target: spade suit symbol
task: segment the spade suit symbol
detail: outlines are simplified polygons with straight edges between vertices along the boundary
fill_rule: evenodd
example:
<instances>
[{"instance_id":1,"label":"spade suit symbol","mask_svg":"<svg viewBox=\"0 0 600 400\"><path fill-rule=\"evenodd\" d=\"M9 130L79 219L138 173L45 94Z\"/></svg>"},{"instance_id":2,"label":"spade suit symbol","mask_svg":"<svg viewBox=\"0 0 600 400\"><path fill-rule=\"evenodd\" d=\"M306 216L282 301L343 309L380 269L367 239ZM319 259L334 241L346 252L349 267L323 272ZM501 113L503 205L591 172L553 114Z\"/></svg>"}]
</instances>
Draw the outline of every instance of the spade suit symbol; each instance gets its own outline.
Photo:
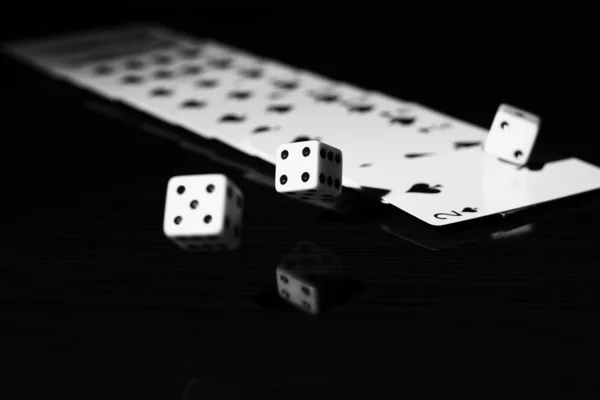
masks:
<instances>
[{"instance_id":1,"label":"spade suit symbol","mask_svg":"<svg viewBox=\"0 0 600 400\"><path fill-rule=\"evenodd\" d=\"M482 145L480 141L456 141L458 142L454 142L454 149L458 150L458 149L474 147Z\"/></svg>"},{"instance_id":2,"label":"spade suit symbol","mask_svg":"<svg viewBox=\"0 0 600 400\"><path fill-rule=\"evenodd\" d=\"M244 69L239 72L240 74L241 75L247 78L252 79L257 79L261 77L262 77L262 70L258 68L247 68L249 69Z\"/></svg>"},{"instance_id":3,"label":"spade suit symbol","mask_svg":"<svg viewBox=\"0 0 600 400\"><path fill-rule=\"evenodd\" d=\"M466 212L473 213L477 212L477 208L466 207L464 208L463 208L462 212Z\"/></svg>"},{"instance_id":4,"label":"spade suit symbol","mask_svg":"<svg viewBox=\"0 0 600 400\"><path fill-rule=\"evenodd\" d=\"M218 81L215 79L202 79L198 81L197 80L196 84L198 87L203 88L213 88L217 86L218 85Z\"/></svg>"},{"instance_id":5,"label":"spade suit symbol","mask_svg":"<svg viewBox=\"0 0 600 400\"><path fill-rule=\"evenodd\" d=\"M402 116L398 117L394 117L390 118L390 123L393 124L410 125L414 123L415 122L415 118L411 116Z\"/></svg>"},{"instance_id":6,"label":"spade suit symbol","mask_svg":"<svg viewBox=\"0 0 600 400\"><path fill-rule=\"evenodd\" d=\"M294 81L278 80L273 80L273 85L278 88L280 89L287 90L293 90L297 88L298 86L298 82Z\"/></svg>"},{"instance_id":7,"label":"spade suit symbol","mask_svg":"<svg viewBox=\"0 0 600 400\"><path fill-rule=\"evenodd\" d=\"M158 88L153 89L150 91L150 95L156 97L166 97L171 95L172 94L172 90L165 88L160 87Z\"/></svg>"},{"instance_id":8,"label":"spade suit symbol","mask_svg":"<svg viewBox=\"0 0 600 400\"><path fill-rule=\"evenodd\" d=\"M206 102L193 99L190 99L183 102L179 105L183 108L203 108L207 106Z\"/></svg>"},{"instance_id":9,"label":"spade suit symbol","mask_svg":"<svg viewBox=\"0 0 600 400\"><path fill-rule=\"evenodd\" d=\"M339 96L335 94L331 93L322 92L310 91L309 96L313 97L314 100L318 102L328 103L332 103L337 101L339 100Z\"/></svg>"},{"instance_id":10,"label":"spade suit symbol","mask_svg":"<svg viewBox=\"0 0 600 400\"><path fill-rule=\"evenodd\" d=\"M428 156L434 153L408 153L404 155L406 159L407 158L416 158Z\"/></svg>"},{"instance_id":11,"label":"spade suit symbol","mask_svg":"<svg viewBox=\"0 0 600 400\"><path fill-rule=\"evenodd\" d=\"M392 125L394 124L409 125L413 124L416 120L416 117L411 115L394 115L388 111L383 111L380 115L389 120Z\"/></svg>"},{"instance_id":12,"label":"spade suit symbol","mask_svg":"<svg viewBox=\"0 0 600 400\"><path fill-rule=\"evenodd\" d=\"M320 95L315 95L315 99L318 101L322 102L329 103L335 102L338 98L339 97L333 94L318 94Z\"/></svg>"},{"instance_id":13,"label":"spade suit symbol","mask_svg":"<svg viewBox=\"0 0 600 400\"><path fill-rule=\"evenodd\" d=\"M267 132L276 131L280 129L280 127L278 126L270 126L262 125L257 127L251 131L255 134L263 133Z\"/></svg>"},{"instance_id":14,"label":"spade suit symbol","mask_svg":"<svg viewBox=\"0 0 600 400\"><path fill-rule=\"evenodd\" d=\"M208 61L208 65L212 66L213 68L220 69L225 69L229 68L232 64L232 60L228 58L223 58L219 59L212 59Z\"/></svg>"},{"instance_id":15,"label":"spade suit symbol","mask_svg":"<svg viewBox=\"0 0 600 400\"><path fill-rule=\"evenodd\" d=\"M285 104L287 105L271 105L267 108L267 112L272 112L280 114L286 113L292 110L292 107L293 106Z\"/></svg>"},{"instance_id":16,"label":"spade suit symbol","mask_svg":"<svg viewBox=\"0 0 600 400\"><path fill-rule=\"evenodd\" d=\"M433 186L426 183L417 183L412 186L407 192L408 193L419 193L434 194L439 193L442 191L440 189L442 186L438 184L434 185Z\"/></svg>"},{"instance_id":17,"label":"spade suit symbol","mask_svg":"<svg viewBox=\"0 0 600 400\"><path fill-rule=\"evenodd\" d=\"M228 94L229 99L230 98L240 100L245 100L251 97L252 95L253 94L249 91L233 91Z\"/></svg>"},{"instance_id":18,"label":"spade suit symbol","mask_svg":"<svg viewBox=\"0 0 600 400\"><path fill-rule=\"evenodd\" d=\"M270 131L272 129L268 126L258 126L260 127L256 127L253 131L253 133L261 133Z\"/></svg>"},{"instance_id":19,"label":"spade suit symbol","mask_svg":"<svg viewBox=\"0 0 600 400\"><path fill-rule=\"evenodd\" d=\"M351 113L365 113L369 112L373 110L373 106L369 104L364 104L360 105L349 105L347 110Z\"/></svg>"},{"instance_id":20,"label":"spade suit symbol","mask_svg":"<svg viewBox=\"0 0 600 400\"><path fill-rule=\"evenodd\" d=\"M243 122L246 118L245 116L236 114L226 114L221 117L220 116L219 122L232 122L236 123L239 122Z\"/></svg>"}]
</instances>

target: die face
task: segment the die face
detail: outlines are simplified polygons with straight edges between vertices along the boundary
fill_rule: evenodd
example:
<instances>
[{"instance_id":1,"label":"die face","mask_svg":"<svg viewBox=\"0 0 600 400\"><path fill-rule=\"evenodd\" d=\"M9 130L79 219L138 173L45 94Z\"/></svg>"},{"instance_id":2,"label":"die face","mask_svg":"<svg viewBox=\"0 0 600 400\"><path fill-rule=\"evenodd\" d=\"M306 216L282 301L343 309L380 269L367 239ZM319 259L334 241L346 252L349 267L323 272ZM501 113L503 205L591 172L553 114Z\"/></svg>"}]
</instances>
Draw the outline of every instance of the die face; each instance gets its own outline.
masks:
<instances>
[{"instance_id":1,"label":"die face","mask_svg":"<svg viewBox=\"0 0 600 400\"><path fill-rule=\"evenodd\" d=\"M231 226L224 226L227 232L228 242L230 249L237 249L241 242L244 204L245 202L243 193L233 182L229 181L229 185L226 194L227 199L226 208L227 215L230 217Z\"/></svg>"},{"instance_id":2,"label":"die face","mask_svg":"<svg viewBox=\"0 0 600 400\"><path fill-rule=\"evenodd\" d=\"M228 213L232 216L235 221L242 218L244 206L244 196L242 191L233 182L229 181L226 190L226 209Z\"/></svg>"},{"instance_id":3,"label":"die face","mask_svg":"<svg viewBox=\"0 0 600 400\"><path fill-rule=\"evenodd\" d=\"M505 114L512 115L516 117L519 117L533 123L539 124L540 120L539 116L521 109L515 107L508 104L501 104L499 107L499 111Z\"/></svg>"},{"instance_id":4,"label":"die face","mask_svg":"<svg viewBox=\"0 0 600 400\"><path fill-rule=\"evenodd\" d=\"M290 143L286 144L279 147L277 154L275 185L278 192L282 193L295 192L299 192L311 190L318 190L320 186L318 174L320 167L320 161L318 157L319 141L304 141L306 142Z\"/></svg>"},{"instance_id":5,"label":"die face","mask_svg":"<svg viewBox=\"0 0 600 400\"><path fill-rule=\"evenodd\" d=\"M334 197L340 194L342 189L342 155L341 151L332 146L316 141L307 141L303 142L291 143L280 146L278 150L278 159L276 165L276 191L292 195L300 195L302 199L309 200L313 197Z\"/></svg>"},{"instance_id":6,"label":"die face","mask_svg":"<svg viewBox=\"0 0 600 400\"><path fill-rule=\"evenodd\" d=\"M288 252L276 269L277 288L280 296L285 300L311 314L317 314L326 308L336 296L339 282L342 277L342 269L341 260L338 256L310 241L300 241Z\"/></svg>"},{"instance_id":7,"label":"die face","mask_svg":"<svg viewBox=\"0 0 600 400\"><path fill-rule=\"evenodd\" d=\"M285 268L281 266L276 269L277 289L279 294L283 299L305 311L311 314L318 314L320 310L319 301L319 289L309 282L293 273Z\"/></svg>"},{"instance_id":8,"label":"die face","mask_svg":"<svg viewBox=\"0 0 600 400\"><path fill-rule=\"evenodd\" d=\"M340 150L332 146L322 143L321 142L319 152L320 166L319 175L319 179L322 189L323 197L331 197L339 195L342 189L343 161L343 156Z\"/></svg>"},{"instance_id":9,"label":"die face","mask_svg":"<svg viewBox=\"0 0 600 400\"><path fill-rule=\"evenodd\" d=\"M226 195L227 179L224 175L216 174L208 174L206 175L197 175L179 176L171 178L167 186L167 191L163 227L165 235L169 237L186 236L219 236L223 234L224 227L229 219L226 212Z\"/></svg>"},{"instance_id":10,"label":"die face","mask_svg":"<svg viewBox=\"0 0 600 400\"><path fill-rule=\"evenodd\" d=\"M538 133L540 124L540 119L535 115L518 109L508 105L501 105L496 114L486 140L484 147L485 151L498 157L503 160L522 165L527 163L533 150Z\"/></svg>"}]
</instances>

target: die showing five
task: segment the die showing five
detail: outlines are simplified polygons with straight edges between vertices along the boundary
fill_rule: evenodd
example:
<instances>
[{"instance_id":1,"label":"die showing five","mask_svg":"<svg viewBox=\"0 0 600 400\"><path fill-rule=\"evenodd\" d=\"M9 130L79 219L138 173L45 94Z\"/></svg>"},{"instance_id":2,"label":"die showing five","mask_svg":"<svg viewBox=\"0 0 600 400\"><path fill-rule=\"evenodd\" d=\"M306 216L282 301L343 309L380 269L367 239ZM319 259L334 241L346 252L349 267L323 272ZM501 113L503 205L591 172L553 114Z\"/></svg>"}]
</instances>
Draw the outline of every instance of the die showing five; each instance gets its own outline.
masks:
<instances>
[{"instance_id":1,"label":"die showing five","mask_svg":"<svg viewBox=\"0 0 600 400\"><path fill-rule=\"evenodd\" d=\"M232 181L222 174L207 174L205 175L194 175L176 176L170 179L167 187L167 191L163 225L164 234L181 248L190 251L207 251L234 250L240 247L241 239L242 219L244 203L243 193Z\"/></svg>"}]
</instances>

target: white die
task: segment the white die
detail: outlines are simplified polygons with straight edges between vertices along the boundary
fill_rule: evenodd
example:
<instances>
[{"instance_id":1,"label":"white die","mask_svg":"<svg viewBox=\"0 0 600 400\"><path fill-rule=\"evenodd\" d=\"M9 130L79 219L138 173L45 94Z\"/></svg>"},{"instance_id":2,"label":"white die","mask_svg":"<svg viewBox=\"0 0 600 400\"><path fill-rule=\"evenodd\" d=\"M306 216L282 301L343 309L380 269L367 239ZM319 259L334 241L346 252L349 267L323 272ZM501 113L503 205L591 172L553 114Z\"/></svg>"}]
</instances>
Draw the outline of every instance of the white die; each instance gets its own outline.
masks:
<instances>
[{"instance_id":1,"label":"white die","mask_svg":"<svg viewBox=\"0 0 600 400\"><path fill-rule=\"evenodd\" d=\"M341 261L339 257L321 248L310 242L304 242L299 243L289 252L276 269L277 289L280 297L299 308L311 314L316 315L325 307L329 306L332 300L336 298L339 281L341 277Z\"/></svg>"},{"instance_id":2,"label":"white die","mask_svg":"<svg viewBox=\"0 0 600 400\"><path fill-rule=\"evenodd\" d=\"M339 196L342 190L342 177L343 165L342 152L336 148L315 140L283 144L278 147L277 154L275 185L278 192L290 195L299 195L301 199L308 200L313 197L320 198L329 198Z\"/></svg>"},{"instance_id":3,"label":"white die","mask_svg":"<svg viewBox=\"0 0 600 400\"><path fill-rule=\"evenodd\" d=\"M218 250L233 250L238 248L241 242L241 237L243 206L244 201L242 191L223 174L206 174L204 175L189 175L172 177L168 182L163 225L164 234L179 246L187 250L205 251Z\"/></svg>"},{"instance_id":4,"label":"white die","mask_svg":"<svg viewBox=\"0 0 600 400\"><path fill-rule=\"evenodd\" d=\"M507 161L520 165L526 165L533 150L538 133L541 121L538 116L527 112L506 104L501 104L495 116L484 146L485 151L496 156L501 159Z\"/></svg>"}]
</instances>

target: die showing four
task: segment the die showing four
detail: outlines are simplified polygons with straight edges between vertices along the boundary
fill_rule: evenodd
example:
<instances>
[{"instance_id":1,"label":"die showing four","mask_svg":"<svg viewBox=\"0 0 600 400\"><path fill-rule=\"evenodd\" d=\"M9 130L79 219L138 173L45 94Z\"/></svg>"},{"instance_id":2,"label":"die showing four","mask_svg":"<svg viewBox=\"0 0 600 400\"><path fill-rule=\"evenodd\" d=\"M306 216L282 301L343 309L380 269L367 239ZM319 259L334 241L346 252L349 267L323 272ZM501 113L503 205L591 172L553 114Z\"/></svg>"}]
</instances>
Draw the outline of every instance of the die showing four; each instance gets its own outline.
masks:
<instances>
[{"instance_id":1,"label":"die showing four","mask_svg":"<svg viewBox=\"0 0 600 400\"><path fill-rule=\"evenodd\" d=\"M313 198L332 198L340 195L342 190L342 175L343 169L342 152L337 148L315 140L282 144L277 150L276 175L275 182L276 190L287 195L296 196L303 200L309 200Z\"/></svg>"},{"instance_id":2,"label":"die showing four","mask_svg":"<svg viewBox=\"0 0 600 400\"><path fill-rule=\"evenodd\" d=\"M310 314L315 315L330 307L338 294L341 275L341 262L339 257L321 248L314 243L302 241L297 244L284 258L276 270L277 289L279 296L287 302Z\"/></svg>"}]
</instances>

